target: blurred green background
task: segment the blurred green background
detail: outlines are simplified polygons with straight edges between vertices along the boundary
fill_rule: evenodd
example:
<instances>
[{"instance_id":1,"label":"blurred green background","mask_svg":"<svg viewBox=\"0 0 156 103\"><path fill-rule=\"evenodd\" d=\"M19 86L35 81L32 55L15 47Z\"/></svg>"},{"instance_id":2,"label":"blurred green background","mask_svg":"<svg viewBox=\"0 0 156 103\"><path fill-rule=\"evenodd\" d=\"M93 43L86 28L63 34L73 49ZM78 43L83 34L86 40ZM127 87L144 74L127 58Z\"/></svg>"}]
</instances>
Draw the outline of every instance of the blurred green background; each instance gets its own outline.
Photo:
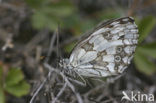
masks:
<instances>
[{"instance_id":1,"label":"blurred green background","mask_svg":"<svg viewBox=\"0 0 156 103\"><path fill-rule=\"evenodd\" d=\"M50 40L53 33L59 29L60 45L69 39L80 37L84 33L96 26L100 22L122 17L126 16L130 16L134 17L139 29L139 43L137 47L133 61L135 70L139 75L142 75L148 78L155 78L156 70L156 16L156 0L24 0L1 0L0 5L0 12L1 10L0 19L0 48L1 46L0 55L0 103L6 103L4 102L12 103L13 98L26 98L24 99L17 99L15 103L27 103L31 97L30 92L30 88L32 88L32 84L31 80L37 79L36 75L43 75L40 77L44 77L43 72L41 68L37 70L34 68L39 68L43 60L35 59L46 55ZM75 45L77 41L75 39L62 46L60 53L64 56L68 57L71 51ZM58 58L54 56L50 58L54 64L57 63L53 61ZM34 74L36 70L38 74ZM155 85L155 81L151 82ZM47 36L48 33L51 36ZM39 56L36 54L39 52ZM156 79L149 79L154 80Z\"/></svg>"}]
</instances>

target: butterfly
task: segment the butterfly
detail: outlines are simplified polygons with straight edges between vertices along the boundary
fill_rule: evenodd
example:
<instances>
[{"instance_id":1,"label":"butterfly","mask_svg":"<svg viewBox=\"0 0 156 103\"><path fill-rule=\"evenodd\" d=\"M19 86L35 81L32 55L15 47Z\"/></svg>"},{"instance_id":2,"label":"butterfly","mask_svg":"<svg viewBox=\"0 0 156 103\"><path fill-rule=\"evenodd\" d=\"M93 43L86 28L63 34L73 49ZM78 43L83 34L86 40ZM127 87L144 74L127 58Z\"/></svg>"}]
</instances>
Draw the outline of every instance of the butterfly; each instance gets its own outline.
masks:
<instances>
[{"instance_id":1,"label":"butterfly","mask_svg":"<svg viewBox=\"0 0 156 103\"><path fill-rule=\"evenodd\" d=\"M64 69L68 71L73 71L77 74L81 76L88 77L105 77L117 75L123 73L123 71L127 68L131 61L134 55L135 49L137 45L139 35L137 26L134 21L135 20L131 17L125 17L117 19L111 20L110 20L106 22L102 23L85 38L78 43L74 48L71 53L69 59L62 59L60 64ZM72 76L72 72L70 72L71 74Z\"/></svg>"}]
</instances>

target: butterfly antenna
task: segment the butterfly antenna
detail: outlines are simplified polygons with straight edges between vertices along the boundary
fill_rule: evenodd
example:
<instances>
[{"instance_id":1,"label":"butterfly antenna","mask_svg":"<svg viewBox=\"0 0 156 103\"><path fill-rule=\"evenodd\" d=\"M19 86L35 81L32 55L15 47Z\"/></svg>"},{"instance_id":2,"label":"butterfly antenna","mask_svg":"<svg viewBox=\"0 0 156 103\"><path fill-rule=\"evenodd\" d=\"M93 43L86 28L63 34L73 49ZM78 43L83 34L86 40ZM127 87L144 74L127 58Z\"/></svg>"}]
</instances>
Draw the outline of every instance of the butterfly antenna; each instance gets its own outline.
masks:
<instances>
[{"instance_id":1,"label":"butterfly antenna","mask_svg":"<svg viewBox=\"0 0 156 103\"><path fill-rule=\"evenodd\" d=\"M56 37L56 30L53 34L53 36L51 38L48 52L46 58L44 62L47 63L48 63L50 57L54 48L54 44Z\"/></svg>"}]
</instances>

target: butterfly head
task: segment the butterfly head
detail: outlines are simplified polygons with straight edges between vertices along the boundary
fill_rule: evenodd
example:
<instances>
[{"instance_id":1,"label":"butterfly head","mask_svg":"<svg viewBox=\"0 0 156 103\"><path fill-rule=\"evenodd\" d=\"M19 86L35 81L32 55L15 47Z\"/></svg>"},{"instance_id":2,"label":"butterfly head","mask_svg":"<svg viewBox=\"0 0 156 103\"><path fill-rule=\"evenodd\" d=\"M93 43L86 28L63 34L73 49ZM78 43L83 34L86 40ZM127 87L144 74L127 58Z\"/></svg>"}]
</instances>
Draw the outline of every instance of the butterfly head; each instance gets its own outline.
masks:
<instances>
[{"instance_id":1,"label":"butterfly head","mask_svg":"<svg viewBox=\"0 0 156 103\"><path fill-rule=\"evenodd\" d=\"M59 63L59 66L64 69L68 69L68 70L72 69L72 67L69 63L69 59L61 59Z\"/></svg>"}]
</instances>

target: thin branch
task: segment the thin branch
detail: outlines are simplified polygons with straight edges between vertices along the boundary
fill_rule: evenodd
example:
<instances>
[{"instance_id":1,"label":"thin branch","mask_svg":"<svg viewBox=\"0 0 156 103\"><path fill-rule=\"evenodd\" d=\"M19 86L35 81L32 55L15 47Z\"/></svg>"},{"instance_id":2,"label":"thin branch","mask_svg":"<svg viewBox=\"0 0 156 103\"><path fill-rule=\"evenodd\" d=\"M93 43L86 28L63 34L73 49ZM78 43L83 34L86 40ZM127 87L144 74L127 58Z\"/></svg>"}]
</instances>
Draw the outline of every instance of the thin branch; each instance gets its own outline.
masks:
<instances>
[{"instance_id":1,"label":"thin branch","mask_svg":"<svg viewBox=\"0 0 156 103\"><path fill-rule=\"evenodd\" d=\"M61 89L57 95L51 103L55 103L57 100L62 94L67 86L67 83L65 83L63 87Z\"/></svg>"},{"instance_id":2,"label":"thin branch","mask_svg":"<svg viewBox=\"0 0 156 103\"><path fill-rule=\"evenodd\" d=\"M52 70L48 73L48 75L41 84L36 91L31 99L29 103L33 103L33 102L35 98L38 94L39 92L43 87L49 77L51 76Z\"/></svg>"},{"instance_id":3,"label":"thin branch","mask_svg":"<svg viewBox=\"0 0 156 103\"><path fill-rule=\"evenodd\" d=\"M53 48L56 37L57 33L56 35L56 31L55 31L51 39L50 45L49 48L46 59L45 58L45 62L48 62L52 52L54 48Z\"/></svg>"},{"instance_id":4,"label":"thin branch","mask_svg":"<svg viewBox=\"0 0 156 103\"><path fill-rule=\"evenodd\" d=\"M75 95L77 99L78 103L83 103L83 101L79 93L76 92L75 88L70 82L66 76L65 76L63 72L58 71L58 69L54 69L53 67L46 63L44 63L44 66L50 70L54 71L58 74L62 76L67 84L71 89Z\"/></svg>"},{"instance_id":5,"label":"thin branch","mask_svg":"<svg viewBox=\"0 0 156 103\"><path fill-rule=\"evenodd\" d=\"M67 84L71 89L77 98L78 103L83 103L83 101L79 93L77 92L76 92L75 88L70 82L66 76L61 72L60 74L61 74L63 78L64 76L65 81Z\"/></svg>"},{"instance_id":6,"label":"thin branch","mask_svg":"<svg viewBox=\"0 0 156 103\"><path fill-rule=\"evenodd\" d=\"M70 78L68 78L69 80L77 84L85 87L87 85L77 80Z\"/></svg>"}]
</instances>

